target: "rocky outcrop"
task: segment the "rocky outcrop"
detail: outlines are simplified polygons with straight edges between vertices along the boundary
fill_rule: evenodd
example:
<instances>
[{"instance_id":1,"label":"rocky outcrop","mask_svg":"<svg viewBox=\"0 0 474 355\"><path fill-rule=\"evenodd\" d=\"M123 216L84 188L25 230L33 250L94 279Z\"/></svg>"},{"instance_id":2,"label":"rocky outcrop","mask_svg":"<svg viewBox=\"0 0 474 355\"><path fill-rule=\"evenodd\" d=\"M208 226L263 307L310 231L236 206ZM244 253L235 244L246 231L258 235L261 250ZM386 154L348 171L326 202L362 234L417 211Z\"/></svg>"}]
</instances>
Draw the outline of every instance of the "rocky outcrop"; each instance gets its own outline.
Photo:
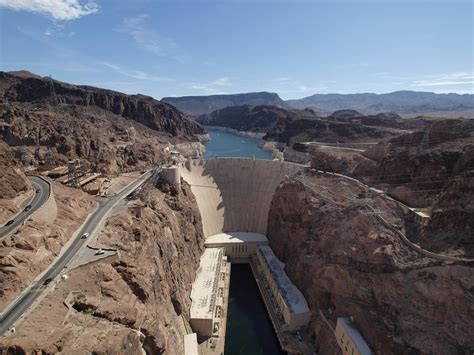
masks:
<instances>
[{"instance_id":1,"label":"rocky outcrop","mask_svg":"<svg viewBox=\"0 0 474 355\"><path fill-rule=\"evenodd\" d=\"M166 97L161 100L176 107L184 113L194 116L208 114L214 111L222 109L226 107L235 106L250 105L254 106L261 105L266 105L280 107L287 107L284 101L276 93L264 92L257 92L253 93L236 94L224 95L195 96L175 97Z\"/></svg>"},{"instance_id":2,"label":"rocky outcrop","mask_svg":"<svg viewBox=\"0 0 474 355\"><path fill-rule=\"evenodd\" d=\"M20 211L21 205L31 197L32 193L31 184L23 172L18 161L14 158L14 154L10 147L0 139L0 189L1 193L0 200L0 224L2 224L8 220L11 216Z\"/></svg>"},{"instance_id":3,"label":"rocky outcrop","mask_svg":"<svg viewBox=\"0 0 474 355\"><path fill-rule=\"evenodd\" d=\"M125 171L149 168L163 159L164 149L169 143L196 142L207 132L200 125L189 120L172 106L141 95L127 95L107 90L84 86L78 86L60 82L26 73L11 73L0 72L0 99L4 100L0 107L0 138L10 146L18 160L25 166L32 166L48 169L79 158L83 165L93 170L112 174Z\"/></svg>"},{"instance_id":4,"label":"rocky outcrop","mask_svg":"<svg viewBox=\"0 0 474 355\"><path fill-rule=\"evenodd\" d=\"M98 108L91 109L83 106L51 107L36 107L29 103L9 107L0 114L0 122L5 122L0 127L0 136L10 147L19 162L26 166L33 166L48 169L63 164L74 159L81 159L83 163L98 171L112 173L145 168L157 163L162 157L166 140L171 140L161 133L124 118Z\"/></svg>"},{"instance_id":5,"label":"rocky outcrop","mask_svg":"<svg viewBox=\"0 0 474 355\"><path fill-rule=\"evenodd\" d=\"M339 110L332 113L329 117L337 119L349 119L359 117L364 115L355 110L345 109L342 110Z\"/></svg>"},{"instance_id":6,"label":"rocky outcrop","mask_svg":"<svg viewBox=\"0 0 474 355\"><path fill-rule=\"evenodd\" d=\"M381 128L368 126L355 122L339 122L335 120L327 118L302 119L298 118L293 120L285 118L279 121L264 137L265 140L271 140L285 143L291 147L294 143L315 141L333 143L337 142L342 143L363 141L361 142L374 141L378 141L393 136L393 133L387 131Z\"/></svg>"},{"instance_id":7,"label":"rocky outcrop","mask_svg":"<svg viewBox=\"0 0 474 355\"><path fill-rule=\"evenodd\" d=\"M316 147L310 150L311 162L311 167L318 170L338 173L346 175L353 175L354 170L360 166L358 165L366 165L371 163L372 161L363 156L360 152L327 147Z\"/></svg>"},{"instance_id":8,"label":"rocky outcrop","mask_svg":"<svg viewBox=\"0 0 474 355\"><path fill-rule=\"evenodd\" d=\"M439 195L436 199L431 208L431 217L428 225L417 242L425 248L434 251L445 250L450 248L455 249L462 249L464 255L468 257L474 257L474 171L462 173L458 175L449 182L447 186Z\"/></svg>"},{"instance_id":9,"label":"rocky outcrop","mask_svg":"<svg viewBox=\"0 0 474 355\"><path fill-rule=\"evenodd\" d=\"M468 354L474 351L472 335L474 331L472 301L474 294L474 283L472 266L457 264L444 264L421 255L401 242L396 233L377 222L376 216L367 212L365 205L369 204L401 231L405 230L403 215L394 204L378 198L370 199L356 186L334 179L308 175L299 178L305 182L283 182L277 189L273 199L269 215L267 234L271 246L278 258L286 264L285 270L307 299L312 315L309 329L321 354L336 354L339 350L333 333L321 315L320 311L331 321L335 322L338 317L353 316L356 326L376 354Z\"/></svg>"},{"instance_id":10,"label":"rocky outcrop","mask_svg":"<svg viewBox=\"0 0 474 355\"><path fill-rule=\"evenodd\" d=\"M95 106L119 116L138 122L154 130L168 134L173 137L181 136L191 138L198 134L202 134L206 131L200 126L184 117L180 112L170 105L142 95L126 95L118 92L87 86L72 85L47 78L39 78L35 76L26 77L0 71L0 86L3 90L3 99L11 103L18 102L47 102L53 104L66 105Z\"/></svg>"},{"instance_id":11,"label":"rocky outcrop","mask_svg":"<svg viewBox=\"0 0 474 355\"><path fill-rule=\"evenodd\" d=\"M20 166L14 157L13 152L7 144L0 140L0 169L1 173L0 178L0 191L2 191L1 199L12 199L20 193L26 192L31 186L31 185L22 171L21 172Z\"/></svg>"},{"instance_id":12,"label":"rocky outcrop","mask_svg":"<svg viewBox=\"0 0 474 355\"><path fill-rule=\"evenodd\" d=\"M215 111L209 114L199 116L195 121L205 126L214 126L231 128L238 131L253 132L258 132L265 133L273 127L280 118L290 116L294 116L295 114L287 110L273 106L255 106L246 105L242 106L234 106Z\"/></svg>"},{"instance_id":13,"label":"rocky outcrop","mask_svg":"<svg viewBox=\"0 0 474 355\"><path fill-rule=\"evenodd\" d=\"M395 114L387 114L383 113L375 115L364 115L354 110L341 110L334 112L326 117L320 117L309 110L288 110L293 115L288 115L280 118L273 128L268 131L264 139L275 141L282 142L291 146L296 143L308 141L314 141L330 143L356 143L379 142L416 130L422 129L430 124L428 120L424 118L403 119L399 116Z\"/></svg>"},{"instance_id":14,"label":"rocky outcrop","mask_svg":"<svg viewBox=\"0 0 474 355\"><path fill-rule=\"evenodd\" d=\"M363 155L372 160L374 164L360 166L353 171L355 175L372 184L379 184L388 187L390 193L416 207L426 207L433 203L436 197L449 183L453 179L467 171L474 169L474 120L441 120L434 122L425 130L399 136L385 143L381 143L367 150ZM396 193L403 188L403 194ZM412 191L411 195L405 191Z\"/></svg>"}]
</instances>

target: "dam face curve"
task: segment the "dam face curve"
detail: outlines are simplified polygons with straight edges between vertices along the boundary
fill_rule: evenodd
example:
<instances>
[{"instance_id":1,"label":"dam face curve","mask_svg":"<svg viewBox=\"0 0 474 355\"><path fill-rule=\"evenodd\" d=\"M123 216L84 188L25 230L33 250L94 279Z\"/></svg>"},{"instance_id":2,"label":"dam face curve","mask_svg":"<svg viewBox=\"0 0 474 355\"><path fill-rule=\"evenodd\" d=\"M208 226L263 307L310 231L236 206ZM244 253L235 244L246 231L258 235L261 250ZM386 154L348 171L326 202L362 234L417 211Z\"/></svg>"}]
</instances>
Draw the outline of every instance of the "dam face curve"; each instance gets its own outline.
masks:
<instances>
[{"instance_id":1,"label":"dam face curve","mask_svg":"<svg viewBox=\"0 0 474 355\"><path fill-rule=\"evenodd\" d=\"M266 234L268 215L271 202L276 188L282 180L304 169L304 165L287 162L246 158L214 158L205 160L193 160L191 164L186 164L187 168L182 168L182 178L191 185L191 189L196 198L201 215L204 233L206 238L210 236L225 232L250 232Z\"/></svg>"}]
</instances>

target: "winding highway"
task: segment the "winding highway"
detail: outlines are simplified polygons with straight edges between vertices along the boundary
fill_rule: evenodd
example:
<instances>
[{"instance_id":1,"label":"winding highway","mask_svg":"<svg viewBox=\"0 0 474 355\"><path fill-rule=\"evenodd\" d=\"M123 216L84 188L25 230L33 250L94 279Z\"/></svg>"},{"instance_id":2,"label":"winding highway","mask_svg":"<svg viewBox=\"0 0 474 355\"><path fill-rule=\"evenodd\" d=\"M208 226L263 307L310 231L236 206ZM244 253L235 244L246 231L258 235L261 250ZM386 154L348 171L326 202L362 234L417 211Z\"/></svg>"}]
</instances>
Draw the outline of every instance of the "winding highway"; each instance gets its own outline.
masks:
<instances>
[{"instance_id":1,"label":"winding highway","mask_svg":"<svg viewBox=\"0 0 474 355\"><path fill-rule=\"evenodd\" d=\"M73 258L80 249L87 244L88 238L82 238L83 234L88 232L91 237L103 220L117 203L137 188L149 178L153 173L147 172L138 179L116 194L108 198L103 198L99 200L99 206L91 216L86 221L79 230L75 238L63 253L50 267L43 275L40 279L33 284L26 290L14 301L10 305L3 313L0 317L0 336L13 326L16 322L32 305L38 298L46 288L46 284L59 275L64 268Z\"/></svg>"},{"instance_id":2,"label":"winding highway","mask_svg":"<svg viewBox=\"0 0 474 355\"><path fill-rule=\"evenodd\" d=\"M29 179L34 189L34 194L33 198L29 204L32 207L27 211L23 210L9 220L14 222L7 226L8 220L0 229L0 242L7 236L11 234L17 230L29 216L37 210L48 200L50 193L50 185L44 180L39 177L35 176L28 176L28 180Z\"/></svg>"}]
</instances>

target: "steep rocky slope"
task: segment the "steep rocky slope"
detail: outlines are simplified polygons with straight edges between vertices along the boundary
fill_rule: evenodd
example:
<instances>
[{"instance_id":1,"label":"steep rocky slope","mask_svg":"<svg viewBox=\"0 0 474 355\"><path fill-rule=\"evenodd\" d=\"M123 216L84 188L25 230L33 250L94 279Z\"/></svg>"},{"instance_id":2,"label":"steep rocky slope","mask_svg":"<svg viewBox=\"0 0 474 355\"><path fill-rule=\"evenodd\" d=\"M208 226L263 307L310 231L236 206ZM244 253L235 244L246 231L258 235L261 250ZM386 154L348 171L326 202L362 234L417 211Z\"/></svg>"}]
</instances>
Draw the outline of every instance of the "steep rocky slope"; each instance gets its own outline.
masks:
<instances>
[{"instance_id":1,"label":"steep rocky slope","mask_svg":"<svg viewBox=\"0 0 474 355\"><path fill-rule=\"evenodd\" d=\"M387 142L378 144L362 154L371 160L371 163L362 164L354 171L354 175L359 176L364 180L372 184L386 185L391 193L413 205L423 207L433 202L433 198L441 192L455 178L463 179L459 175L474 169L474 120L466 120L441 120L432 122L425 130L399 136Z\"/></svg>"},{"instance_id":2,"label":"steep rocky slope","mask_svg":"<svg viewBox=\"0 0 474 355\"><path fill-rule=\"evenodd\" d=\"M284 182L277 189L271 205L267 235L276 254L285 264L286 271L307 299L312 313L309 329L321 354L336 354L339 350L332 331L319 311L331 322L335 322L338 317L353 316L356 326L376 354L471 354L474 350L473 334L474 330L472 301L474 297L474 276L472 266L452 263L447 264L427 258L405 245L393 231L378 223L375 215L371 214L365 206L369 204L392 224L405 231L403 215L395 205L380 198L366 200L364 192L357 186L336 178L328 178L307 174L304 185L299 182Z\"/></svg>"},{"instance_id":3,"label":"steep rocky slope","mask_svg":"<svg viewBox=\"0 0 474 355\"><path fill-rule=\"evenodd\" d=\"M195 121L205 126L211 126L228 127L240 131L265 133L273 127L277 123L280 118L297 115L294 112L273 106L255 106L246 105L242 106L234 106L215 111L209 114L199 116Z\"/></svg>"},{"instance_id":4,"label":"steep rocky slope","mask_svg":"<svg viewBox=\"0 0 474 355\"><path fill-rule=\"evenodd\" d=\"M327 147L315 147L310 150L311 160L311 167L319 170L338 173L351 176L354 175L354 170L360 165L372 163L368 158L364 157L361 152Z\"/></svg>"},{"instance_id":5,"label":"steep rocky slope","mask_svg":"<svg viewBox=\"0 0 474 355\"><path fill-rule=\"evenodd\" d=\"M71 85L26 73L11 73L0 72L0 98L4 100L0 108L0 136L14 151L17 158L25 165L42 166L48 167L60 165L72 159L79 158L97 170L112 172L148 167L160 160L163 146L168 143L196 141L205 131L201 126L187 119L172 106L141 95L127 95L111 91L91 87Z\"/></svg>"},{"instance_id":6,"label":"steep rocky slope","mask_svg":"<svg viewBox=\"0 0 474 355\"><path fill-rule=\"evenodd\" d=\"M98 246L117 249L119 255L69 271L69 279L60 281L23 322L16 333L0 340L0 349L12 348L29 353L35 349L49 353L77 353L81 352L119 354L123 353L142 355L142 345L148 354L183 354L183 335L189 318L190 292L203 248L202 226L196 204L189 187L184 183L179 191L166 185L160 186L163 191L152 189L144 200L147 201L140 218L129 208L108 219L104 230L94 244Z\"/></svg>"},{"instance_id":7,"label":"steep rocky slope","mask_svg":"<svg viewBox=\"0 0 474 355\"><path fill-rule=\"evenodd\" d=\"M153 99L153 98L141 95L128 95L108 90L87 86L80 86L69 84L46 78L39 78L35 75L27 76L23 75L19 76L14 73L0 72L0 88L3 92L3 96L9 103L20 102L42 102L46 101L52 104L90 106L95 106L115 114L142 124L154 130L165 133L172 137L181 136L187 136L191 138L196 134L204 133L203 128L187 119L171 105Z\"/></svg>"},{"instance_id":8,"label":"steep rocky slope","mask_svg":"<svg viewBox=\"0 0 474 355\"><path fill-rule=\"evenodd\" d=\"M48 168L64 164L68 161L78 158L100 171L111 173L146 167L151 165L160 159L166 138L158 132L98 108L87 108L80 106L57 107L37 106L28 103L9 107L0 114L0 122L4 123L0 128L0 136L11 148L18 159L23 165Z\"/></svg>"},{"instance_id":9,"label":"steep rocky slope","mask_svg":"<svg viewBox=\"0 0 474 355\"><path fill-rule=\"evenodd\" d=\"M473 231L474 211L472 203L473 198L474 168L474 120L440 120L431 122L425 130L401 135L386 142L379 143L363 152L338 150L325 147L316 148L311 151L312 159L311 166L316 169L340 173L358 178L369 185L385 190L388 194L413 207L423 208L431 217L428 225L423 227L418 234L409 236L429 250L436 251L449 249L467 256L474 256L474 235Z\"/></svg>"},{"instance_id":10,"label":"steep rocky slope","mask_svg":"<svg viewBox=\"0 0 474 355\"><path fill-rule=\"evenodd\" d=\"M0 139L0 189L1 193L0 198L0 223L4 222L12 215L20 211L21 203L31 197L32 192L30 183L26 177L17 161L15 159L12 151L9 146Z\"/></svg>"},{"instance_id":11,"label":"steep rocky slope","mask_svg":"<svg viewBox=\"0 0 474 355\"><path fill-rule=\"evenodd\" d=\"M291 147L296 143L314 141L331 143L370 142L377 142L394 136L400 133L394 129L376 125L368 125L360 122L346 121L340 121L331 117L325 118L312 117L306 118L299 117L296 119L282 118L264 137L265 140L282 142Z\"/></svg>"},{"instance_id":12,"label":"steep rocky slope","mask_svg":"<svg viewBox=\"0 0 474 355\"><path fill-rule=\"evenodd\" d=\"M287 107L284 101L276 93L262 92L257 92L253 93L234 94L224 95L195 96L175 97L166 97L161 100L176 107L183 112L190 115L195 116L212 113L211 112L230 106L254 105L267 105L281 107Z\"/></svg>"},{"instance_id":13,"label":"steep rocky slope","mask_svg":"<svg viewBox=\"0 0 474 355\"><path fill-rule=\"evenodd\" d=\"M465 255L472 258L474 257L474 171L463 173L458 175L449 182L444 190L437 197L431 207L431 218L429 223L417 242L424 247L430 250L436 251L445 250L449 248L455 249L462 249Z\"/></svg>"}]
</instances>

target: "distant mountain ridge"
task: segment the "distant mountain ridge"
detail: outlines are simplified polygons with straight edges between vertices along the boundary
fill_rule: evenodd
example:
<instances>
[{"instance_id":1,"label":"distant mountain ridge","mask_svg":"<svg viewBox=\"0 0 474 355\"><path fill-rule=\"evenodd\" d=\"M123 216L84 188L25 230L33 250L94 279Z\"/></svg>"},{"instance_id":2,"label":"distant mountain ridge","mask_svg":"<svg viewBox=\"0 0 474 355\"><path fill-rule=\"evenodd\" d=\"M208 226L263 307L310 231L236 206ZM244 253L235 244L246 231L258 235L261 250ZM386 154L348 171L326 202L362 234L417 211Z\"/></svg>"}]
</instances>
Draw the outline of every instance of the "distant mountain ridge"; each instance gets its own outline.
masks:
<instances>
[{"instance_id":1,"label":"distant mountain ridge","mask_svg":"<svg viewBox=\"0 0 474 355\"><path fill-rule=\"evenodd\" d=\"M255 106L263 105L268 106L275 106L280 108L313 109L319 116L326 116L335 111L347 109L357 110L363 114L377 114L383 112L391 112L399 114L417 114L447 112L460 112L456 117L462 116L465 111L467 117L472 117L472 110L474 110L474 94L439 94L431 92L403 91L382 94L368 93L346 94L317 94L300 99L283 101L277 93L265 92L258 92L222 95L197 96L165 97L161 100L174 106L184 113L193 116L204 115L227 107L248 105Z\"/></svg>"},{"instance_id":2,"label":"distant mountain ridge","mask_svg":"<svg viewBox=\"0 0 474 355\"><path fill-rule=\"evenodd\" d=\"M373 114L383 112L392 112L400 114L439 111L470 110L474 108L474 94L438 94L430 92L402 91L397 91L384 94L365 93L357 94L316 94L302 99L292 100L287 100L286 103L293 108L310 108L319 110L336 111L336 110L349 109L357 110L365 114Z\"/></svg>"},{"instance_id":3,"label":"distant mountain ridge","mask_svg":"<svg viewBox=\"0 0 474 355\"><path fill-rule=\"evenodd\" d=\"M289 107L276 93L266 92L253 92L251 93L247 93L223 95L195 96L173 97L165 97L160 101L173 105L181 111L186 114L194 116L208 114L214 111L222 109L226 107L232 106L253 105L251 106L264 105L282 107Z\"/></svg>"}]
</instances>

